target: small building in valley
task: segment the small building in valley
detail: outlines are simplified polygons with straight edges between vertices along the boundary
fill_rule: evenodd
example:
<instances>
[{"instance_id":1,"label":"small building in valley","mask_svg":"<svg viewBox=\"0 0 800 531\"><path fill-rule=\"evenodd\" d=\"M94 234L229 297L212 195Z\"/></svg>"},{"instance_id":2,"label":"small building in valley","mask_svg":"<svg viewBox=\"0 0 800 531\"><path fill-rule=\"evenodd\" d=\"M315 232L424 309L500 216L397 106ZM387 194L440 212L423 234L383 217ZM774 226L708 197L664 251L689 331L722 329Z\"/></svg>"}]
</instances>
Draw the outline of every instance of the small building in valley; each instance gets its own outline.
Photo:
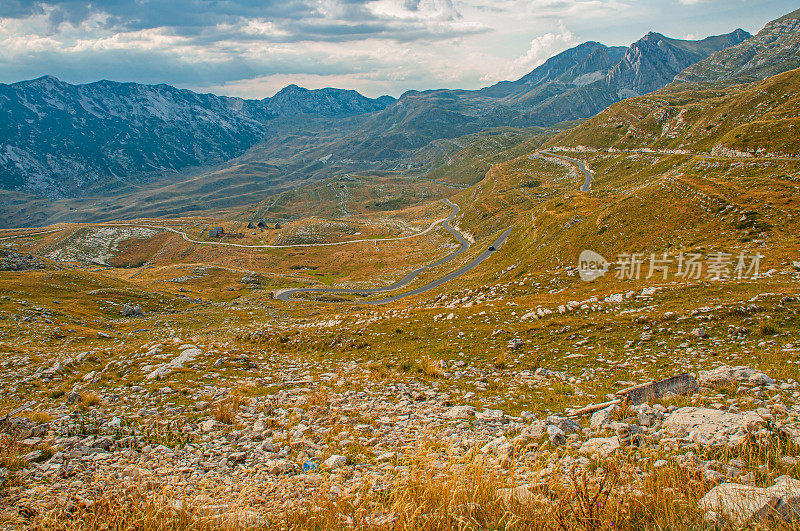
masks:
<instances>
[{"instance_id":1,"label":"small building in valley","mask_svg":"<svg viewBox=\"0 0 800 531\"><path fill-rule=\"evenodd\" d=\"M222 237L225 233L223 227L216 227L209 230L209 237L212 238L218 238Z\"/></svg>"}]
</instances>

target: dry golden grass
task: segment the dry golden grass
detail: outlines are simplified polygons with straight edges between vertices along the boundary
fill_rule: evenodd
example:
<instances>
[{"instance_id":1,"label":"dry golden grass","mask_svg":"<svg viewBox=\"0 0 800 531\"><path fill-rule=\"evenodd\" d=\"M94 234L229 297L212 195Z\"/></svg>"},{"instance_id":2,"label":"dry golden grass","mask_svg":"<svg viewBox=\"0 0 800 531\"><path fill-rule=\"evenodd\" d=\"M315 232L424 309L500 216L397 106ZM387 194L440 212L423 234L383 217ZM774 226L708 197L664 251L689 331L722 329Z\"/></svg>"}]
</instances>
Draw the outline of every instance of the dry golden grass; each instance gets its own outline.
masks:
<instances>
[{"instance_id":1,"label":"dry golden grass","mask_svg":"<svg viewBox=\"0 0 800 531\"><path fill-rule=\"evenodd\" d=\"M421 370L422 374L430 378L440 378L443 374L442 365L438 361L434 361L429 358L422 358L418 363L418 365Z\"/></svg>"},{"instance_id":2,"label":"dry golden grass","mask_svg":"<svg viewBox=\"0 0 800 531\"><path fill-rule=\"evenodd\" d=\"M83 405L91 407L92 406L96 406L101 404L101 400L98 394L94 393L87 393L82 396L81 401Z\"/></svg>"},{"instance_id":3,"label":"dry golden grass","mask_svg":"<svg viewBox=\"0 0 800 531\"><path fill-rule=\"evenodd\" d=\"M247 486L234 495L208 490L206 503L197 503L166 486L106 487L96 501L88 504L78 499L34 518L30 523L34 529L79 531L98 530L179 530L256 529L307 530L347 529L410 530L491 529L518 530L579 530L583 531L661 529L685 530L704 529L702 517L694 508L697 500L708 488L699 479L675 467L638 482L627 463L610 459L593 471L572 471L525 488L512 488L513 463L507 468L499 468L482 457L453 460L441 470L422 458L410 460L408 473L401 475L387 488L378 488L368 480L341 496L332 497L322 488L289 511L262 504L268 496L259 496L257 487Z\"/></svg>"},{"instance_id":4,"label":"dry golden grass","mask_svg":"<svg viewBox=\"0 0 800 531\"><path fill-rule=\"evenodd\" d=\"M226 424L234 424L239 408L244 402L242 397L237 394L233 394L215 403L212 412L215 419L219 422Z\"/></svg>"},{"instance_id":5,"label":"dry golden grass","mask_svg":"<svg viewBox=\"0 0 800 531\"><path fill-rule=\"evenodd\" d=\"M53 416L46 411L32 411L28 412L23 415L38 424L44 424L49 423L53 420Z\"/></svg>"}]
</instances>

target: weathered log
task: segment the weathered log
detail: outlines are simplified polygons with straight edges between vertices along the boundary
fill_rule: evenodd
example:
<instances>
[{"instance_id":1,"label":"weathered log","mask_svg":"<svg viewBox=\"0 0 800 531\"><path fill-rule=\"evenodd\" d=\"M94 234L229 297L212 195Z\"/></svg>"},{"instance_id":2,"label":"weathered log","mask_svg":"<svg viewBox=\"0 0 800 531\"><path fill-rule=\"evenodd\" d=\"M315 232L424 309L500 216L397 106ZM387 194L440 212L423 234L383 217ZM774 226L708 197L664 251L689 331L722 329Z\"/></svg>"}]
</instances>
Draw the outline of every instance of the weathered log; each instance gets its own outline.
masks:
<instances>
[{"instance_id":1,"label":"weathered log","mask_svg":"<svg viewBox=\"0 0 800 531\"><path fill-rule=\"evenodd\" d=\"M568 415L570 417L574 417L581 416L593 413L619 403L621 402L621 399L614 400L598 404L591 404L579 409L569 412Z\"/></svg>"},{"instance_id":2,"label":"weathered log","mask_svg":"<svg viewBox=\"0 0 800 531\"><path fill-rule=\"evenodd\" d=\"M656 400L660 399L668 393L673 393L676 395L688 395L693 393L698 387L697 381L694 377L687 373L683 373L672 377L661 380L635 386L616 392L615 395L626 400L629 404L638 405L651 400Z\"/></svg>"}]
</instances>

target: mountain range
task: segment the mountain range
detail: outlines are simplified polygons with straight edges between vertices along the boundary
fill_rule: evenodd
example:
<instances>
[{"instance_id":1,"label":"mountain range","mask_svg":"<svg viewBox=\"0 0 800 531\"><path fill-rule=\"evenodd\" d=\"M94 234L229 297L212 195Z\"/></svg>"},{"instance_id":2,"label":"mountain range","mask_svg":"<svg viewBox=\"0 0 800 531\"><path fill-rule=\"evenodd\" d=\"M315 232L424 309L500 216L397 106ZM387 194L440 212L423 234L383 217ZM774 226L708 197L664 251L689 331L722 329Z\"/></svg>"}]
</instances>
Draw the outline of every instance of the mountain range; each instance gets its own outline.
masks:
<instances>
[{"instance_id":1,"label":"mountain range","mask_svg":"<svg viewBox=\"0 0 800 531\"><path fill-rule=\"evenodd\" d=\"M138 194L132 201L150 205L147 215L161 215L248 204L263 196L328 176L361 171L408 170L425 163L418 158L431 143L501 126L521 129L555 127L590 118L614 103L701 76L696 72L711 72L710 61L739 64L752 48L760 49L797 37L797 12L772 23L755 37L742 30L697 41L672 39L652 31L628 47L612 47L589 41L554 56L519 80L502 82L479 90L442 90L408 91L398 99L386 96L372 100L354 91L332 89L307 90L291 84L270 98L251 100L196 93L168 86L105 81L73 86L51 76L0 86L0 188L11 192L0 204L0 225L44 224L56 221L89 220L79 209L39 212L40 199L84 198L105 200ZM91 220L138 216L142 212L134 205L92 213ZM199 191L213 195L213 202L199 204L192 195ZM167 208L154 208L163 199Z\"/></svg>"},{"instance_id":2,"label":"mountain range","mask_svg":"<svg viewBox=\"0 0 800 531\"><path fill-rule=\"evenodd\" d=\"M22 189L53 197L80 195L98 184L108 186L108 181L125 180L135 176L177 171L192 166L221 163L239 155L263 138L266 124L274 118L304 114L339 117L372 112L382 109L395 100L387 96L376 100L367 98L354 91L327 89L310 91L291 84L269 99L251 100L196 93L166 85L146 85L105 81L73 86L49 75L35 80L0 86L0 187L7 189Z\"/></svg>"}]
</instances>

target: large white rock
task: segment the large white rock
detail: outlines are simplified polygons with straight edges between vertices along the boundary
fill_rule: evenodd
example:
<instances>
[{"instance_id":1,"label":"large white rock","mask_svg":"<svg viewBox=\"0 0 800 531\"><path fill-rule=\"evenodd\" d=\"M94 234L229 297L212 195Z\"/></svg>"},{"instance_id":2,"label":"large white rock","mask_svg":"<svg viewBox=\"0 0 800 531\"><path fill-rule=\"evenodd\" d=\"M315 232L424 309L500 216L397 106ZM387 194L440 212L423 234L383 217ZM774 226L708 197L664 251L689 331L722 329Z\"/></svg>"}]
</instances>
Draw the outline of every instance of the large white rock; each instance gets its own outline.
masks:
<instances>
[{"instance_id":1,"label":"large white rock","mask_svg":"<svg viewBox=\"0 0 800 531\"><path fill-rule=\"evenodd\" d=\"M547 431L548 437L550 442L555 445L563 445L566 441L566 435L564 431L558 427L554 425L547 425Z\"/></svg>"},{"instance_id":2,"label":"large white rock","mask_svg":"<svg viewBox=\"0 0 800 531\"><path fill-rule=\"evenodd\" d=\"M763 419L755 413L737 414L708 408L694 407L684 407L673 412L664 423L664 427L671 432L685 432L695 441L704 445L708 445L715 441L725 442L732 437L740 436L747 432L756 430L763 425Z\"/></svg>"},{"instance_id":3,"label":"large white rock","mask_svg":"<svg viewBox=\"0 0 800 531\"><path fill-rule=\"evenodd\" d=\"M784 476L778 479L775 485L769 488L763 488L731 483L726 483L716 486L701 499L698 506L700 510L710 514L714 514L738 527L754 522L763 523L770 520L797 521L800 517L800 481Z\"/></svg>"},{"instance_id":4,"label":"large white rock","mask_svg":"<svg viewBox=\"0 0 800 531\"><path fill-rule=\"evenodd\" d=\"M725 364L710 371L700 371L698 379L700 385L706 387L717 388L729 386L738 383L745 383L749 382L750 377L759 372L749 367L745 366L730 367Z\"/></svg>"},{"instance_id":5,"label":"large white rock","mask_svg":"<svg viewBox=\"0 0 800 531\"><path fill-rule=\"evenodd\" d=\"M188 363L195 361L196 357L202 354L202 351L190 345L189 348L184 349L180 354L168 362L160 366L147 375L147 380L157 379L161 379L165 377L175 370L183 368Z\"/></svg>"},{"instance_id":6,"label":"large white rock","mask_svg":"<svg viewBox=\"0 0 800 531\"><path fill-rule=\"evenodd\" d=\"M345 465L347 461L346 457L341 455L332 455L323 462L323 467L330 468L337 468Z\"/></svg>"},{"instance_id":7,"label":"large white rock","mask_svg":"<svg viewBox=\"0 0 800 531\"><path fill-rule=\"evenodd\" d=\"M476 412L475 417L482 420L501 420L504 418L504 414L502 410L485 409L484 411Z\"/></svg>"},{"instance_id":8,"label":"large white rock","mask_svg":"<svg viewBox=\"0 0 800 531\"><path fill-rule=\"evenodd\" d=\"M617 410L617 405L614 404L606 408L598 411L593 414L590 421L590 428L593 430L599 430L610 425L613 420L613 413Z\"/></svg>"},{"instance_id":9,"label":"large white rock","mask_svg":"<svg viewBox=\"0 0 800 531\"><path fill-rule=\"evenodd\" d=\"M489 442L481 448L481 453L494 453L498 455L506 455L511 451L512 446L509 440L505 436L501 436L496 438Z\"/></svg>"}]
</instances>

